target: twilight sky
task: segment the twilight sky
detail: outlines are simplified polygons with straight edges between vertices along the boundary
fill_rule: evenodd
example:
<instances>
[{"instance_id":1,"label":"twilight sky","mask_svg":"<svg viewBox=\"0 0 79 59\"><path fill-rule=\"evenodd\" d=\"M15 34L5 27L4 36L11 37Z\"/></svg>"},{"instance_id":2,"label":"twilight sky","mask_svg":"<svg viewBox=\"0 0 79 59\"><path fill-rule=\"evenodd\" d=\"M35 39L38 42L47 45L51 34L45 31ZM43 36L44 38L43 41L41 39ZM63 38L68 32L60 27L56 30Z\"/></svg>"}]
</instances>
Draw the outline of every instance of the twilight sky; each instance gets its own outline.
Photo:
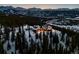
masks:
<instances>
[{"instance_id":1,"label":"twilight sky","mask_svg":"<svg viewBox=\"0 0 79 59\"><path fill-rule=\"evenodd\" d=\"M17 7L30 8L34 7L39 8L45 9L49 8L53 9L60 8L79 8L79 4L0 4L0 6L10 6Z\"/></svg>"}]
</instances>

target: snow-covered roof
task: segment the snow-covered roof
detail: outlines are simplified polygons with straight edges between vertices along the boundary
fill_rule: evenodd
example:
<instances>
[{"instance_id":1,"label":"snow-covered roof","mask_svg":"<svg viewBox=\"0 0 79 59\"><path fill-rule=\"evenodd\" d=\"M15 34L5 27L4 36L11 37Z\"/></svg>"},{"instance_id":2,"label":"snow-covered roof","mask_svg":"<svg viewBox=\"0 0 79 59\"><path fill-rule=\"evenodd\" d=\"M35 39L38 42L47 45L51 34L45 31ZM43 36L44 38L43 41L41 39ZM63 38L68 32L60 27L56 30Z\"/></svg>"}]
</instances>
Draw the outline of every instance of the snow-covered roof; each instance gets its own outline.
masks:
<instances>
[{"instance_id":1,"label":"snow-covered roof","mask_svg":"<svg viewBox=\"0 0 79 59\"><path fill-rule=\"evenodd\" d=\"M71 20L79 20L79 17L74 17L76 18L72 18Z\"/></svg>"},{"instance_id":2,"label":"snow-covered roof","mask_svg":"<svg viewBox=\"0 0 79 59\"><path fill-rule=\"evenodd\" d=\"M79 17L75 17L75 18L79 18Z\"/></svg>"}]
</instances>

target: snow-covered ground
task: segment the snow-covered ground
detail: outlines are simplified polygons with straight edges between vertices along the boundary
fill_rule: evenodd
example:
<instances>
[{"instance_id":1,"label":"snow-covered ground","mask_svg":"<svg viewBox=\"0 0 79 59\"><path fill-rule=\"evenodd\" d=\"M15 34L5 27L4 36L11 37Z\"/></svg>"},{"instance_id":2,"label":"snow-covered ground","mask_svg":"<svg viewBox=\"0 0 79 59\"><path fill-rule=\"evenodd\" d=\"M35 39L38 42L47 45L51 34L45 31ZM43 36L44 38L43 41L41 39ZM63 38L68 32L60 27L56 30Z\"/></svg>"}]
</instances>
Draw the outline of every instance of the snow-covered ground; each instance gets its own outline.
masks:
<instances>
[{"instance_id":1,"label":"snow-covered ground","mask_svg":"<svg viewBox=\"0 0 79 59\"><path fill-rule=\"evenodd\" d=\"M47 24L56 26L62 28L68 29L74 31L75 32L79 32L79 25L63 25L53 24L52 21L48 21L48 23Z\"/></svg>"},{"instance_id":2,"label":"snow-covered ground","mask_svg":"<svg viewBox=\"0 0 79 59\"><path fill-rule=\"evenodd\" d=\"M67 22L64 21L66 20L58 22L59 19L54 19L52 20L47 21L47 24L53 25L59 27L67 29L72 30L76 32L79 32L79 24L75 25L74 24L72 25L66 25L68 24L62 25Z\"/></svg>"},{"instance_id":3,"label":"snow-covered ground","mask_svg":"<svg viewBox=\"0 0 79 59\"><path fill-rule=\"evenodd\" d=\"M72 30L78 32L79 32L79 25L71 25L73 26L67 25L68 26L64 25L57 25L60 27Z\"/></svg>"}]
</instances>

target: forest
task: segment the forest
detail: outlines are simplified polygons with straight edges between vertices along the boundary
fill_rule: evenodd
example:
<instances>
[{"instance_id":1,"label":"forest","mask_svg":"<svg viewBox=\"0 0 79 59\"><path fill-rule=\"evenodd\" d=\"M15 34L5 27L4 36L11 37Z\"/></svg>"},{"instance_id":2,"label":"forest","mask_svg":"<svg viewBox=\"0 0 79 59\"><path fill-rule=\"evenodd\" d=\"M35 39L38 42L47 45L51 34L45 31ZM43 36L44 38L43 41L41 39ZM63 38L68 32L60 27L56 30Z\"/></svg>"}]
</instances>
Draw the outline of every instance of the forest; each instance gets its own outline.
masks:
<instances>
[{"instance_id":1,"label":"forest","mask_svg":"<svg viewBox=\"0 0 79 59\"><path fill-rule=\"evenodd\" d=\"M43 29L38 31L36 30L39 28L39 29L41 28L45 28L43 27L44 25L46 29L47 26L47 30L49 28L48 27L46 23L42 23L44 22L40 20L42 19L38 17L29 16L17 15L6 15L2 13L1 15L0 13L0 53L3 54L68 54L75 53L79 53L79 42L78 44L79 40L79 34L72 31L59 28L54 26L49 26L52 27L51 30L49 30L44 31ZM35 27L39 27L38 28L37 28Z\"/></svg>"}]
</instances>

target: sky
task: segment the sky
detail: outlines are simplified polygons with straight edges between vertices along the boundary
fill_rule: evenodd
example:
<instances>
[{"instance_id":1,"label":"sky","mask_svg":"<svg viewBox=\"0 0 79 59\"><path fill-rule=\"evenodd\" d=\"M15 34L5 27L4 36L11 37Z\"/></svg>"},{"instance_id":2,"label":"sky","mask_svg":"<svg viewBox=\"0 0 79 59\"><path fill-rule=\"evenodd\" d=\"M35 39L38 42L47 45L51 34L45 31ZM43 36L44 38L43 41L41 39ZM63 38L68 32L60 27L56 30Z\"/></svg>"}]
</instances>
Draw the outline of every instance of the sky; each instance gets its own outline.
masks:
<instances>
[{"instance_id":1,"label":"sky","mask_svg":"<svg viewBox=\"0 0 79 59\"><path fill-rule=\"evenodd\" d=\"M69 9L75 8L79 8L79 4L0 4L0 6L10 6L17 7L30 8L34 8L32 7L38 8L47 9L51 9L64 8L71 8Z\"/></svg>"}]
</instances>

